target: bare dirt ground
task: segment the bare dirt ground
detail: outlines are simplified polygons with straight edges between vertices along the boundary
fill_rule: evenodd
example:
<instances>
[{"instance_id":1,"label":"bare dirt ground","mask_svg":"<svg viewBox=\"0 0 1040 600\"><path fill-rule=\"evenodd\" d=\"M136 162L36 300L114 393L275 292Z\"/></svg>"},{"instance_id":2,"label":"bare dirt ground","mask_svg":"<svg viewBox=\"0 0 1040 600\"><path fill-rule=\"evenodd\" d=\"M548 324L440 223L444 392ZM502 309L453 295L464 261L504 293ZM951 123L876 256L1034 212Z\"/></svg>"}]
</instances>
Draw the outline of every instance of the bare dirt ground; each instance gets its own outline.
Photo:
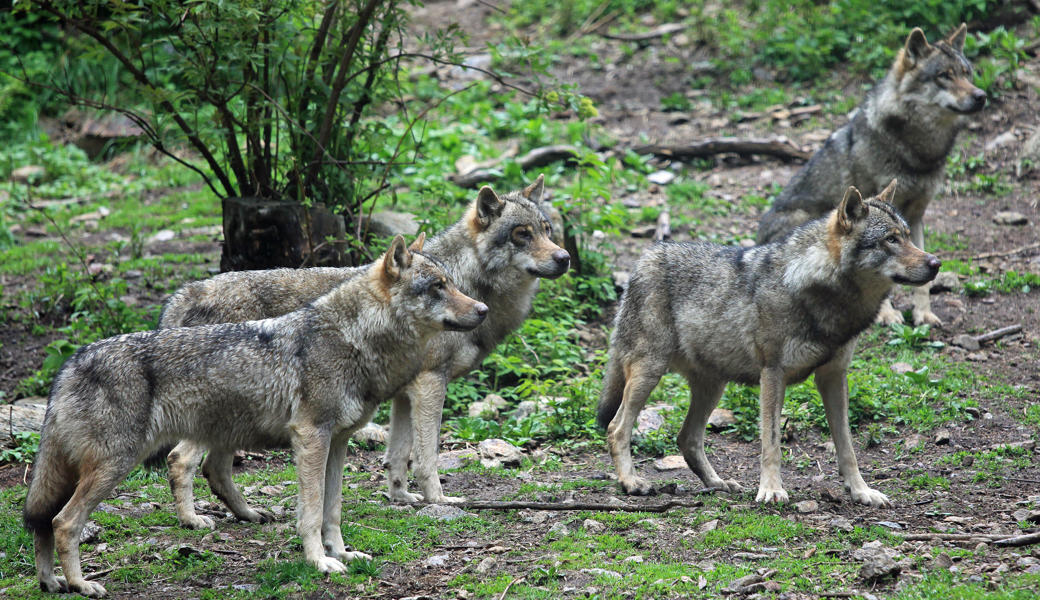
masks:
<instances>
[{"instance_id":1,"label":"bare dirt ground","mask_svg":"<svg viewBox=\"0 0 1040 600\"><path fill-rule=\"evenodd\" d=\"M949 443L933 444L934 432L925 433L923 451L908 456L897 453L892 442L857 450L869 483L885 491L898 491L894 508L881 510L854 505L841 488L833 458L819 432L799 435L785 444L792 457L804 457L812 467L798 470L785 463L783 480L794 501L817 499L820 508L804 515L787 507L762 509L819 526L841 516L855 525L873 525L883 521L902 532L922 532L938 526L946 531L985 534L1016 533L1023 500L1040 495L1040 469L1035 465L1006 473L999 488L971 481L979 466L940 464L942 457L961 450L981 451L1006 443L1035 441L1038 432L1021 424L1015 416L1040 398L1040 312L1036 292L974 296L946 292L933 295L933 308L945 323L932 338L948 343L942 351L952 361L970 363L972 369L1028 391L1025 398L981 402L979 418L949 427ZM924 221L934 236L959 242L964 250L935 252L941 259L971 259L991 277L1009 270L1039 273L1040 165L1021 168L1026 142L1040 134L1040 105L1035 85L1021 85L992 100L956 146L966 156L985 155L984 174L998 174L1011 190L1003 195L968 190L952 183L935 199ZM603 68L592 69L582 61L564 56L555 68L560 80L577 83L581 92L595 99L601 124L622 149L642 142L681 143L722 135L755 137L782 136L811 151L846 117L826 115L796 123L764 117L737 123L693 94L694 110L683 113L661 111L661 97L690 90L686 65L707 59L699 45L672 38L666 45L656 39L627 56L614 41L599 38L593 43ZM448 569L432 571L420 563L385 566L378 597L446 596L454 572L473 556L487 551L488 542L477 535L442 539L444 548L454 548ZM752 193L769 197L773 183L785 184L801 165L753 157L721 156L714 167L694 175L711 186L711 196L732 200ZM272 550L249 545L234 526L220 526L229 539L211 546L229 552L226 570L208 580L154 587L132 594L144 598L190 595L208 587L234 584ZM10 392L16 382L40 365L48 339L7 327L0 335L0 389ZM752 488L757 481L759 445L733 436L711 435L712 458L718 471ZM457 11L453 2L432 2L415 16L419 28L461 20L462 27L474 33L471 48L498 34L496 26L484 26L491 9L477 2ZM463 471L444 477L446 492L480 500L497 500L516 492L521 480L486 477ZM613 471L604 448L563 455L563 470L546 476L547 481L606 478ZM758 215L733 212L725 216L702 215L698 229L673 228L673 240L691 239L706 230L752 238ZM1019 323L1023 332L971 354L949 344L957 333L976 334ZM560 514L513 529L495 544L513 547L538 546ZM662 482L680 480L672 495L697 499L699 483L689 471L660 473L646 460L638 465L643 475ZM650 556L679 555L683 531L664 528L644 543ZM947 478L950 489L911 490L899 484L909 470ZM368 451L351 459L361 470L373 473L369 486L382 487L380 452ZM628 270L648 240L621 239L615 267ZM574 500L605 502L621 493L615 486L577 491ZM1011 210L1027 216L1025 226L996 225L991 218L998 212ZM965 561L963 573L993 573L1002 559ZM22 482L22 468L0 468L0 486ZM1022 81L1040 82L1040 59L1032 58L1024 67ZM844 85L845 94L862 97L865 81L854 79ZM663 192L653 189L639 201L647 205L662 202ZM908 308L909 296L900 291L895 298L897 308ZM523 561L505 567L517 576L527 571ZM662 497L625 501L656 503ZM679 64L663 61L664 56L679 57ZM219 246L203 250L219 257ZM7 288L28 282L5 282ZM758 85L781 85L762 80ZM914 434L905 430L899 440ZM698 558L724 560L724 556ZM580 588L582 581L567 582Z\"/></svg>"}]
</instances>

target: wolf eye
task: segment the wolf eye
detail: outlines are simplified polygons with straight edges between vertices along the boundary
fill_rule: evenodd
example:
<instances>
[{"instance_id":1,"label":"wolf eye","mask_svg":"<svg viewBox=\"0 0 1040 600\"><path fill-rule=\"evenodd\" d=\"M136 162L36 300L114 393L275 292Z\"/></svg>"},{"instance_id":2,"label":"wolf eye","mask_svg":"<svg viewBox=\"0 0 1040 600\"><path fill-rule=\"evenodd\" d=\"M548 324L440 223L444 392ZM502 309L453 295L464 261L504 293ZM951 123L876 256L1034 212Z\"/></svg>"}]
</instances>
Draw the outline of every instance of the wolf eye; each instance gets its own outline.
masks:
<instances>
[{"instance_id":1,"label":"wolf eye","mask_svg":"<svg viewBox=\"0 0 1040 600\"><path fill-rule=\"evenodd\" d=\"M952 75L950 71L943 71L937 76L939 79L948 80L952 79Z\"/></svg>"},{"instance_id":2,"label":"wolf eye","mask_svg":"<svg viewBox=\"0 0 1040 600\"><path fill-rule=\"evenodd\" d=\"M886 242L893 244L895 244L899 242L899 237L895 234L891 234L886 238Z\"/></svg>"},{"instance_id":3,"label":"wolf eye","mask_svg":"<svg viewBox=\"0 0 1040 600\"><path fill-rule=\"evenodd\" d=\"M526 228L519 228L514 231L514 235L519 238L525 240L530 240L534 238L530 230Z\"/></svg>"}]
</instances>

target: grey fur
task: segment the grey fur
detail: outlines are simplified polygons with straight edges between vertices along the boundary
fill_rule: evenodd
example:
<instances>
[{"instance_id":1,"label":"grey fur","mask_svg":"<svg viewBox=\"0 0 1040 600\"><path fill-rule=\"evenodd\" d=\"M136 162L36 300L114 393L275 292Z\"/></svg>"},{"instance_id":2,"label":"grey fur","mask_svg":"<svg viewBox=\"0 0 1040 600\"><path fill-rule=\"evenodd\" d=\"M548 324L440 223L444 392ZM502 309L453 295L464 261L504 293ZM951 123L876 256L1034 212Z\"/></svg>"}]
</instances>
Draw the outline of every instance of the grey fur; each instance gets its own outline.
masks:
<instances>
[{"instance_id":1,"label":"grey fur","mask_svg":"<svg viewBox=\"0 0 1040 600\"><path fill-rule=\"evenodd\" d=\"M276 318L240 323L166 329L115 336L83 347L64 364L53 384L24 512L25 525L34 533L37 572L42 589L51 592L69 590L93 597L106 595L103 585L83 579L78 556L79 534L91 512L138 463L161 445L184 439L226 452L236 449L291 444L295 452L300 488L298 528L306 559L323 572L345 572L344 562L364 554L346 551L340 531L343 460L350 433L369 419L379 402L397 393L420 369L413 357L444 327L474 328L483 320L488 307L460 293L434 261L407 250L398 236L384 258L301 309ZM66 577L59 579L52 574L55 545Z\"/></svg>"},{"instance_id":2,"label":"grey fur","mask_svg":"<svg viewBox=\"0 0 1040 600\"><path fill-rule=\"evenodd\" d=\"M972 67L962 53L965 30L963 25L947 38L930 46L920 29L914 29L884 80L870 92L846 125L835 131L782 191L772 207L759 221L758 243L779 239L801 224L824 215L837 205L834 191L854 186L867 196L876 194L895 177L900 183L893 203L910 224L914 244L923 249L923 215L944 180L946 160L958 134L968 123L968 115L983 109L986 94L972 84ZM918 323L941 323L931 311L927 285L914 291L914 320ZM886 303L879 316L882 323L901 322L903 316Z\"/></svg>"},{"instance_id":3,"label":"grey fur","mask_svg":"<svg viewBox=\"0 0 1040 600\"><path fill-rule=\"evenodd\" d=\"M425 243L424 253L440 261L462 291L487 303L491 313L482 325L469 333L442 333L430 343L421 374L393 404L388 459L391 498L401 501L416 501L422 498L407 491L406 476L413 435L419 439L415 463L416 476L428 501L441 502L454 500L443 495L436 469L437 439L447 382L479 366L488 353L525 320L538 287L538 277L558 277L566 271L569 261L567 253L549 239L553 232L550 205L542 201L545 188L541 175L529 187L500 197L489 187L482 188L462 219ZM275 316L299 307L333 286L358 274L356 269L315 268L300 270L285 269L228 273L181 287L166 303L159 326L192 325L202 321L227 322ZM180 443L169 456L170 477L180 522L187 527L213 528L213 519L195 513L192 496L193 475L207 448L191 442ZM240 519L257 522L271 519L269 512L249 507L230 479L233 454L209 452L202 469L214 491ZM517 228L531 231L531 240L513 239Z\"/></svg>"},{"instance_id":4,"label":"grey fur","mask_svg":"<svg viewBox=\"0 0 1040 600\"><path fill-rule=\"evenodd\" d=\"M666 372L675 371L687 377L691 392L690 409L679 435L679 445L688 464L707 486L733 491L741 489L736 481L719 478L703 451L704 426L728 381L761 385L762 470L758 501L787 501L779 476L779 420L785 386L803 380L814 372L837 448L840 472L855 501L874 506L890 503L884 495L867 487L858 470L848 427L846 374L857 335L872 323L893 282L921 285L935 278L940 261L913 246L906 222L884 201L892 198L891 184L879 198L863 202L853 187L829 216L801 225L783 239L748 249L703 243L664 243L651 246L639 260L617 313L598 412L598 422L608 429L608 443L623 489L630 494L649 494L650 484L633 473L630 444L632 428L651 391Z\"/></svg>"}]
</instances>

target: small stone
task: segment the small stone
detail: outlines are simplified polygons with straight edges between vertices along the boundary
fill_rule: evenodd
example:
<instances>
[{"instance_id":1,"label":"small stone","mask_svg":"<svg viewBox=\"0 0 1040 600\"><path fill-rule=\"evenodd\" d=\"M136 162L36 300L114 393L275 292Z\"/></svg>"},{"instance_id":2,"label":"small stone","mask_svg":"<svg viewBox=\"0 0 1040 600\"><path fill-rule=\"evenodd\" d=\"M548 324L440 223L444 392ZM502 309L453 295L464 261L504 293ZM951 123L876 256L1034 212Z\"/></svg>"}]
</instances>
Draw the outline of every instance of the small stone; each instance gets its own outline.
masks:
<instances>
[{"instance_id":1,"label":"small stone","mask_svg":"<svg viewBox=\"0 0 1040 600\"><path fill-rule=\"evenodd\" d=\"M828 487L823 487L820 492L821 498L826 501L839 504L843 502L844 496L841 491Z\"/></svg>"},{"instance_id":2,"label":"small stone","mask_svg":"<svg viewBox=\"0 0 1040 600\"><path fill-rule=\"evenodd\" d=\"M932 561L931 565L933 569L948 570L953 564L953 560L947 553L941 553Z\"/></svg>"},{"instance_id":3,"label":"small stone","mask_svg":"<svg viewBox=\"0 0 1040 600\"><path fill-rule=\"evenodd\" d=\"M995 224L1000 225L1012 225L1010 226L1026 225L1028 221L1027 217L1021 213L1013 211L1002 211L995 214L992 219Z\"/></svg>"},{"instance_id":4,"label":"small stone","mask_svg":"<svg viewBox=\"0 0 1040 600\"><path fill-rule=\"evenodd\" d=\"M674 172L661 170L650 174L646 177L650 182L659 185L666 185L672 182L676 176Z\"/></svg>"},{"instance_id":5,"label":"small stone","mask_svg":"<svg viewBox=\"0 0 1040 600\"><path fill-rule=\"evenodd\" d=\"M705 534L709 532L713 531L717 529L719 525L719 519L714 519L705 522L700 525L697 530L698 534Z\"/></svg>"},{"instance_id":6,"label":"small stone","mask_svg":"<svg viewBox=\"0 0 1040 600\"><path fill-rule=\"evenodd\" d=\"M749 238L744 238L739 240L738 244L743 248L750 248L756 246L756 240Z\"/></svg>"},{"instance_id":7,"label":"small stone","mask_svg":"<svg viewBox=\"0 0 1040 600\"><path fill-rule=\"evenodd\" d=\"M807 514L816 512L819 508L818 503L814 500L804 500L806 501L796 502L795 507L799 513Z\"/></svg>"},{"instance_id":8,"label":"small stone","mask_svg":"<svg viewBox=\"0 0 1040 600\"><path fill-rule=\"evenodd\" d=\"M659 471L666 471L686 468L686 463L684 458L679 455L671 455L660 458L654 461L654 467Z\"/></svg>"},{"instance_id":9,"label":"small stone","mask_svg":"<svg viewBox=\"0 0 1040 600\"><path fill-rule=\"evenodd\" d=\"M837 530L850 533L854 531L854 527L850 520L842 516L836 516L827 523L829 527Z\"/></svg>"},{"instance_id":10,"label":"small stone","mask_svg":"<svg viewBox=\"0 0 1040 600\"><path fill-rule=\"evenodd\" d=\"M934 439L934 445L949 445L951 441L951 434L949 430L945 429L941 429L936 431Z\"/></svg>"},{"instance_id":11,"label":"small stone","mask_svg":"<svg viewBox=\"0 0 1040 600\"><path fill-rule=\"evenodd\" d=\"M149 239L152 242L165 242L173 240L176 236L175 232L171 230L165 229L167 230L161 230L152 235Z\"/></svg>"},{"instance_id":12,"label":"small stone","mask_svg":"<svg viewBox=\"0 0 1040 600\"><path fill-rule=\"evenodd\" d=\"M971 352L966 356L967 360L974 362L984 362L989 360L989 354L983 351L977 352Z\"/></svg>"},{"instance_id":13,"label":"small stone","mask_svg":"<svg viewBox=\"0 0 1040 600\"><path fill-rule=\"evenodd\" d=\"M438 504L432 504L423 508L416 513L417 515L431 518L442 521L453 521L463 517L474 516L466 512L459 508L450 505Z\"/></svg>"},{"instance_id":14,"label":"small stone","mask_svg":"<svg viewBox=\"0 0 1040 600\"><path fill-rule=\"evenodd\" d=\"M658 411L653 408L644 408L638 415L634 435L638 436L642 436L650 432L656 431L662 428L665 423L665 419Z\"/></svg>"},{"instance_id":15,"label":"small stone","mask_svg":"<svg viewBox=\"0 0 1040 600\"><path fill-rule=\"evenodd\" d=\"M488 573L489 571L497 565L497 559L493 557L486 557L481 561L475 569L477 573L484 574Z\"/></svg>"},{"instance_id":16,"label":"small stone","mask_svg":"<svg viewBox=\"0 0 1040 600\"><path fill-rule=\"evenodd\" d=\"M963 348L969 351L974 351L979 349L980 345L976 338L973 336L965 334L959 334L953 338L951 343L956 346Z\"/></svg>"},{"instance_id":17,"label":"small stone","mask_svg":"<svg viewBox=\"0 0 1040 600\"><path fill-rule=\"evenodd\" d=\"M984 149L988 152L1015 142L1016 138L1014 129L1003 132L999 135L998 135L985 144Z\"/></svg>"},{"instance_id":18,"label":"small stone","mask_svg":"<svg viewBox=\"0 0 1040 600\"><path fill-rule=\"evenodd\" d=\"M923 445L925 440L920 434L914 433L904 439L903 444L904 449L908 450L917 448Z\"/></svg>"},{"instance_id":19,"label":"small stone","mask_svg":"<svg viewBox=\"0 0 1040 600\"><path fill-rule=\"evenodd\" d=\"M644 562L644 558L639 555L633 555L628 557L627 557L620 562L625 563L631 563L640 564Z\"/></svg>"},{"instance_id":20,"label":"small stone","mask_svg":"<svg viewBox=\"0 0 1040 600\"><path fill-rule=\"evenodd\" d=\"M904 528L900 524L895 522L889 521L879 521L874 524L879 526L894 530L901 530Z\"/></svg>"},{"instance_id":21,"label":"small stone","mask_svg":"<svg viewBox=\"0 0 1040 600\"><path fill-rule=\"evenodd\" d=\"M481 417L489 419L494 419L498 417L499 413L498 409L485 401L475 401L469 405L467 410L468 416L472 418Z\"/></svg>"},{"instance_id":22,"label":"small stone","mask_svg":"<svg viewBox=\"0 0 1040 600\"><path fill-rule=\"evenodd\" d=\"M267 485L269 486L264 486L259 489L259 492L265 495L272 496L276 496L281 495L284 490L284 486L278 485Z\"/></svg>"},{"instance_id":23,"label":"small stone","mask_svg":"<svg viewBox=\"0 0 1040 600\"><path fill-rule=\"evenodd\" d=\"M930 289L931 293L937 293L945 291L959 291L962 287L960 280L956 273L948 271L942 271L937 274L936 278L932 281Z\"/></svg>"},{"instance_id":24,"label":"small stone","mask_svg":"<svg viewBox=\"0 0 1040 600\"><path fill-rule=\"evenodd\" d=\"M585 532L596 534L604 532L606 530L606 526L602 523L593 519L585 519L582 524L582 527L587 531Z\"/></svg>"},{"instance_id":25,"label":"small stone","mask_svg":"<svg viewBox=\"0 0 1040 600\"><path fill-rule=\"evenodd\" d=\"M238 591L243 591L251 594L255 592L260 587L259 584L249 583L244 584L232 584L231 589Z\"/></svg>"},{"instance_id":26,"label":"small stone","mask_svg":"<svg viewBox=\"0 0 1040 600\"><path fill-rule=\"evenodd\" d=\"M26 165L12 170L9 179L12 183L23 184L31 183L33 184L37 183L44 178L46 172L44 166L34 165Z\"/></svg>"},{"instance_id":27,"label":"small stone","mask_svg":"<svg viewBox=\"0 0 1040 600\"><path fill-rule=\"evenodd\" d=\"M489 468L494 468L500 466L512 467L519 466L523 457L522 451L518 448L502 439L493 438L479 442L478 449L481 459L481 464Z\"/></svg>"},{"instance_id":28,"label":"small stone","mask_svg":"<svg viewBox=\"0 0 1040 600\"><path fill-rule=\"evenodd\" d=\"M440 554L428 557L424 563L427 568L439 568L447 566L448 561L451 556L448 554Z\"/></svg>"},{"instance_id":29,"label":"small stone","mask_svg":"<svg viewBox=\"0 0 1040 600\"><path fill-rule=\"evenodd\" d=\"M552 525L548 531L548 536L555 538L560 538L568 536L570 532L569 528L562 522L558 522Z\"/></svg>"},{"instance_id":30,"label":"small stone","mask_svg":"<svg viewBox=\"0 0 1040 600\"><path fill-rule=\"evenodd\" d=\"M600 568L586 568L579 571L585 574L591 575L594 577L606 577L612 579L621 579L622 577L621 573Z\"/></svg>"},{"instance_id":31,"label":"small stone","mask_svg":"<svg viewBox=\"0 0 1040 600\"><path fill-rule=\"evenodd\" d=\"M908 363L904 362L896 362L891 365L890 368L892 371L898 374L904 374L908 372L913 371L913 366Z\"/></svg>"},{"instance_id":32,"label":"small stone","mask_svg":"<svg viewBox=\"0 0 1040 600\"><path fill-rule=\"evenodd\" d=\"M723 408L715 408L710 415L707 424L709 428L716 429L724 429L736 425L737 421L735 415L731 410Z\"/></svg>"},{"instance_id":33,"label":"small stone","mask_svg":"<svg viewBox=\"0 0 1040 600\"><path fill-rule=\"evenodd\" d=\"M94 542L101 533L102 529L95 521L88 521L81 530L79 542L82 544Z\"/></svg>"},{"instance_id":34,"label":"small stone","mask_svg":"<svg viewBox=\"0 0 1040 600\"><path fill-rule=\"evenodd\" d=\"M444 452L440 453L438 457L437 466L438 470L451 470L464 468L480 459L475 450L469 449L463 449Z\"/></svg>"}]
</instances>

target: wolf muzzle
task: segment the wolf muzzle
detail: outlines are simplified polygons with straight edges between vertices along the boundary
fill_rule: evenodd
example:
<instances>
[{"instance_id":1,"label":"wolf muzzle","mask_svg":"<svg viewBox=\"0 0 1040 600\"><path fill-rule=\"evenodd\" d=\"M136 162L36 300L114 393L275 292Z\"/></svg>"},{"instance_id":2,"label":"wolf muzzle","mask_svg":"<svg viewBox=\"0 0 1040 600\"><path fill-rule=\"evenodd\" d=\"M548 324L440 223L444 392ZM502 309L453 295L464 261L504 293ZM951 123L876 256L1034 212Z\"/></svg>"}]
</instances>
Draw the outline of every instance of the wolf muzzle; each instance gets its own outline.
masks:
<instances>
[{"instance_id":1,"label":"wolf muzzle","mask_svg":"<svg viewBox=\"0 0 1040 600\"><path fill-rule=\"evenodd\" d=\"M442 322L446 331L468 331L473 329L480 325L484 320L489 310L486 304L480 302L476 302L469 313L464 315L456 315L455 319L446 318Z\"/></svg>"}]
</instances>

